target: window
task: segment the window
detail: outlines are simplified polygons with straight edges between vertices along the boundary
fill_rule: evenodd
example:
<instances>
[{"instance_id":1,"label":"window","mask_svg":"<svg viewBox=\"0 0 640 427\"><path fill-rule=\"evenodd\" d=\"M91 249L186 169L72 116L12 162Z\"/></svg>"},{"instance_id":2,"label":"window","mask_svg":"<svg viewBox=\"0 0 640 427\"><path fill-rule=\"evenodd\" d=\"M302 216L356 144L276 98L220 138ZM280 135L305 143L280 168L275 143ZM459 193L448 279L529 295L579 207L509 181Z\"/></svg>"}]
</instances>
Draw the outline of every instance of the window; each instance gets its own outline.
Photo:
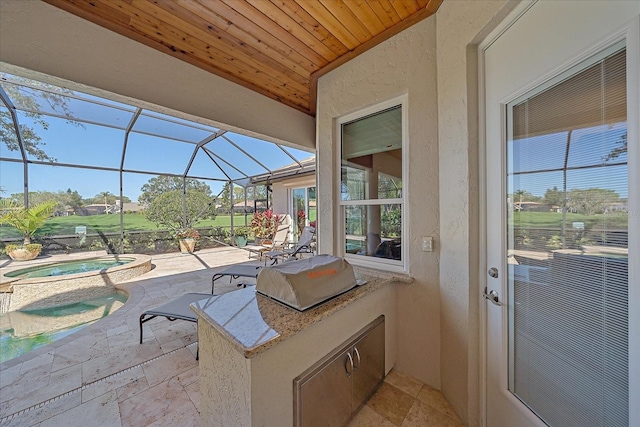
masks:
<instances>
[{"instance_id":1,"label":"window","mask_svg":"<svg viewBox=\"0 0 640 427\"><path fill-rule=\"evenodd\" d=\"M406 192L402 190L405 179L404 150L405 121L403 114L405 98L394 100L343 118L338 122L339 128L341 153L340 176L340 210L344 227L340 242L345 258L356 264L374 266L379 268L382 263L390 270L403 271L407 264L403 238L403 210Z\"/></svg>"}]
</instances>

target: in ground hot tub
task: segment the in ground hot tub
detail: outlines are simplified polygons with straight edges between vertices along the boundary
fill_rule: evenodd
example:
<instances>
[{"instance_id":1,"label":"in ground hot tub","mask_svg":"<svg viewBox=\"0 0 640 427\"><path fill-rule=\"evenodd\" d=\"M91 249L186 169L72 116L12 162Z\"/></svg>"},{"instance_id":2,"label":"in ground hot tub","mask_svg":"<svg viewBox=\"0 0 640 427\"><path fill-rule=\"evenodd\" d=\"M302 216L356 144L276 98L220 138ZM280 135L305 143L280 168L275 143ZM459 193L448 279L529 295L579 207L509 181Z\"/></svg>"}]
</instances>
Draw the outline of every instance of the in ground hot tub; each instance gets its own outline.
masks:
<instances>
[{"instance_id":1,"label":"in ground hot tub","mask_svg":"<svg viewBox=\"0 0 640 427\"><path fill-rule=\"evenodd\" d=\"M41 265L10 272L4 274L2 284L10 286L10 299L8 311L13 311L21 309L39 309L65 305L108 295L114 292L116 284L138 276L151 270L151 257L147 255L135 254L122 256L108 256L71 260L67 262ZM95 266L95 270L75 272L77 270L85 270L90 265ZM35 277L46 273L53 273L43 277ZM65 271L69 274L57 274Z\"/></svg>"}]
</instances>

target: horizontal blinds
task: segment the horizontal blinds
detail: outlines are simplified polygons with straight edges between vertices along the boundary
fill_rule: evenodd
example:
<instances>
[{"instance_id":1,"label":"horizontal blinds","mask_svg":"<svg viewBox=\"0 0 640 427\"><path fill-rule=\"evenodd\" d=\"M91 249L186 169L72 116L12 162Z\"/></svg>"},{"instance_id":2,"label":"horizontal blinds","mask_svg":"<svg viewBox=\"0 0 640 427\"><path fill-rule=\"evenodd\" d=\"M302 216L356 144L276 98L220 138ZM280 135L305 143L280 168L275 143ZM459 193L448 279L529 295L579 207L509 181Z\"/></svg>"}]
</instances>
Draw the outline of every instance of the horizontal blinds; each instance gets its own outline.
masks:
<instances>
[{"instance_id":1,"label":"horizontal blinds","mask_svg":"<svg viewBox=\"0 0 640 427\"><path fill-rule=\"evenodd\" d=\"M626 121L626 72L625 51L623 50L597 63L575 75L558 83L551 88L513 107L513 117L514 139L575 129L581 129L590 125L622 121Z\"/></svg>"},{"instance_id":2,"label":"horizontal blinds","mask_svg":"<svg viewBox=\"0 0 640 427\"><path fill-rule=\"evenodd\" d=\"M531 97L513 107L513 140L508 142L509 178L509 248L515 259L510 266L509 291L513 302L509 325L513 365L510 370L510 390L551 427L628 426L628 232L626 211L628 192L628 177L626 147L626 51L622 50L597 62L546 90Z\"/></svg>"}]
</instances>

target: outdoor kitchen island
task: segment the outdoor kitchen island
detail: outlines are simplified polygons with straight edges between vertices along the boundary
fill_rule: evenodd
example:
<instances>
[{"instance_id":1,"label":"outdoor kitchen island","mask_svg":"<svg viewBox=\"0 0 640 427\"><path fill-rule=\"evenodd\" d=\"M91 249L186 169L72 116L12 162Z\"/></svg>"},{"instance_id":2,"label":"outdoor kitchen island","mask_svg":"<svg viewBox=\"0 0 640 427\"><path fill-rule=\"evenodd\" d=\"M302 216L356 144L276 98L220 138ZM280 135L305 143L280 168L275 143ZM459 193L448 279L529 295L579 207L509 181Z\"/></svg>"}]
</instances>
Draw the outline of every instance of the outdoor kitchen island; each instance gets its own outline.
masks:
<instances>
[{"instance_id":1,"label":"outdoor kitchen island","mask_svg":"<svg viewBox=\"0 0 640 427\"><path fill-rule=\"evenodd\" d=\"M285 427L294 425L294 379L318 362L380 316L384 315L384 375L395 365L396 355L395 284L413 282L411 277L359 269L355 269L356 277L367 282L314 308L301 312L285 306L258 293L251 287L196 302L190 306L198 315L199 362L201 403L200 408L202 425L237 426L274 426Z\"/></svg>"}]
</instances>

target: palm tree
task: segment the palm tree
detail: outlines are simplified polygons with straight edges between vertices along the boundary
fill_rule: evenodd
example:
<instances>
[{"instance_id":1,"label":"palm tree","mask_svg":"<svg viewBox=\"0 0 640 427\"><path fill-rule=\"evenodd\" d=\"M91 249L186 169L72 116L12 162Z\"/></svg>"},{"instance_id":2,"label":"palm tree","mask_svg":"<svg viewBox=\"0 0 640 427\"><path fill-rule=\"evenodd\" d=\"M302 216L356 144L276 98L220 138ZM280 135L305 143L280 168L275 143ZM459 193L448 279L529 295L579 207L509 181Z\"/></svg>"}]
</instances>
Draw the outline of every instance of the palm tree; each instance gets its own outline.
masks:
<instances>
[{"instance_id":1,"label":"palm tree","mask_svg":"<svg viewBox=\"0 0 640 427\"><path fill-rule=\"evenodd\" d=\"M112 197L116 197L113 194L108 191L104 191L106 192L102 192L97 195L96 198L103 198L104 202L105 208L106 209L108 205L108 198Z\"/></svg>"},{"instance_id":2,"label":"palm tree","mask_svg":"<svg viewBox=\"0 0 640 427\"><path fill-rule=\"evenodd\" d=\"M7 199L2 199L0 202L0 209L1 213L0 220L0 224L8 224L14 227L23 235L24 239L23 245L27 245L31 243L31 238L36 231L40 228L53 213L57 203L56 201L49 201L41 203L29 208L18 206L14 201Z\"/></svg>"}]
</instances>

